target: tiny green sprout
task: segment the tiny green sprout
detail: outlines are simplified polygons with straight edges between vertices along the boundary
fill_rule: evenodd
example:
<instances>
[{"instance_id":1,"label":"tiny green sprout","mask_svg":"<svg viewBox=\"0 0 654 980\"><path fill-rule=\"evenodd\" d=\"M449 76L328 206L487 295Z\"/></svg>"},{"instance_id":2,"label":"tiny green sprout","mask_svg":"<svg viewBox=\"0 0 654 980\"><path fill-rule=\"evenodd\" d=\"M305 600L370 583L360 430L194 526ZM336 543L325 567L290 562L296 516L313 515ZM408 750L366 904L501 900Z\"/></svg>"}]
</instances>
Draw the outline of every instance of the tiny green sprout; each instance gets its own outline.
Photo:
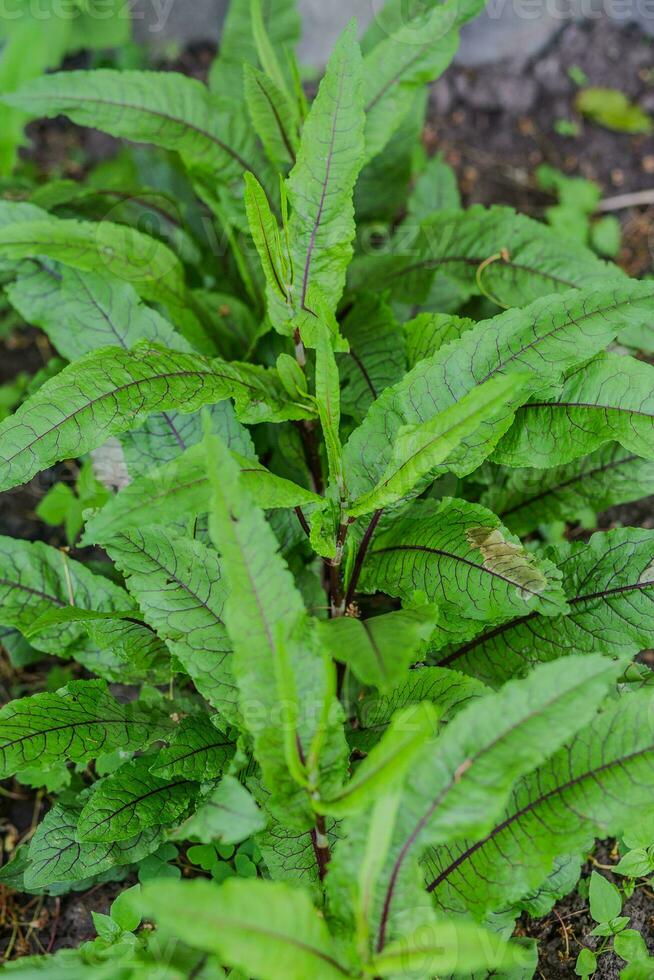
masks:
<instances>
[{"instance_id":1,"label":"tiny green sprout","mask_svg":"<svg viewBox=\"0 0 654 980\"><path fill-rule=\"evenodd\" d=\"M560 136L573 138L579 136L580 132L580 125L576 120L564 118L560 118L554 121L554 130Z\"/></svg>"},{"instance_id":2,"label":"tiny green sprout","mask_svg":"<svg viewBox=\"0 0 654 980\"><path fill-rule=\"evenodd\" d=\"M597 956L593 950L583 947L579 954L575 966L575 972L577 976L584 978L592 977L597 969Z\"/></svg>"},{"instance_id":3,"label":"tiny green sprout","mask_svg":"<svg viewBox=\"0 0 654 980\"><path fill-rule=\"evenodd\" d=\"M568 76L578 87L582 87L588 85L588 77L583 69L579 65L575 64L568 67Z\"/></svg>"}]
</instances>

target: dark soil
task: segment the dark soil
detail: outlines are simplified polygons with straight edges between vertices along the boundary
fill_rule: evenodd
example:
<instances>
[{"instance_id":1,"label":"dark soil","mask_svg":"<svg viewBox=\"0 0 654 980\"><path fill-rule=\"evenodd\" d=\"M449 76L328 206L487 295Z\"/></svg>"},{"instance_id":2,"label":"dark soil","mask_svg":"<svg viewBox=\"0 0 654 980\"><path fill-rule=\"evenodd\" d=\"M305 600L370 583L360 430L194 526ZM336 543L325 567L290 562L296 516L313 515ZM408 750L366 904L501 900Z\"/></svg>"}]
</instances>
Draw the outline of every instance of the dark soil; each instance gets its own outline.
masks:
<instances>
[{"instance_id":1,"label":"dark soil","mask_svg":"<svg viewBox=\"0 0 654 980\"><path fill-rule=\"evenodd\" d=\"M654 114L654 43L635 30L604 21L582 24L567 23L547 50L529 62L508 62L472 70L454 66L434 88L425 142L430 151L442 151L457 172L465 203L505 203L538 217L553 200L537 188L533 173L543 161L568 173L592 178L600 183L605 197L654 187L654 139L617 134L580 120L580 136L560 137L553 128L557 119L576 119L572 106L576 89L567 72L576 65L586 73L590 84L619 88ZM78 946L95 935L90 911L106 912L123 884L105 884L83 894L75 893L58 899L12 894L0 887L0 962L9 942L13 957ZM582 945L593 945L587 902L575 893L559 903L551 914L537 921L524 916L519 931L540 941L540 980L573 979L576 958ZM61 119L31 124L32 147L29 156L43 176L79 177L88 166L115 153L118 142L95 131L80 129ZM66 478L64 466L1 498L0 533L63 544L34 514L35 507L55 479ZM620 260L632 275L651 273L654 238L654 207L617 212L623 223L625 243ZM31 830L37 808L43 812L49 804L12 783L4 783L6 795L0 796L0 842L14 844ZM51 356L38 331L27 331L0 342L0 384L24 370L32 375ZM640 930L654 951L654 894L642 886L624 906L633 927ZM654 527L654 498L615 508L600 517L599 526L605 528L620 524ZM215 49L204 43L189 46L175 62L160 66L205 80ZM0 649L0 703L11 688L38 689L40 664L13 676ZM618 978L622 962L611 954L601 958L597 980ZM616 863L609 847L599 846L594 859L605 865Z\"/></svg>"},{"instance_id":2,"label":"dark soil","mask_svg":"<svg viewBox=\"0 0 654 980\"><path fill-rule=\"evenodd\" d=\"M433 89L430 126L427 135L429 146L442 151L458 172L467 203L506 203L528 213L538 215L552 200L535 186L534 171L543 162L570 174L598 181L606 197L654 188L654 140L651 136L619 134L583 120L573 109L577 87L567 72L578 67L587 75L589 85L620 89L649 113L654 111L654 40L643 35L637 28L621 27L606 20L566 24L546 50L527 63L514 61L472 69L452 67ZM625 225L625 248L622 259L632 275L640 275L652 268L654 208L644 214L642 210L620 213ZM557 135L555 123L561 119L577 121L580 132L574 137Z\"/></svg>"},{"instance_id":3,"label":"dark soil","mask_svg":"<svg viewBox=\"0 0 654 980\"><path fill-rule=\"evenodd\" d=\"M590 935L595 926L588 909L588 901L575 892L559 902L548 916L535 920L526 915L522 917L517 929L520 934L537 939L540 953L538 976L543 980L567 980L576 976L574 968L577 957L584 946L596 950L605 940ZM642 934L650 950L654 955L654 892L645 885L636 889L632 897L624 903L623 914L630 917L628 928L636 929ZM582 879L588 877L594 868L619 887L625 883L620 875L614 875L607 869L618 861L611 843L598 845L592 859L583 870ZM618 980L624 961L610 951L600 956L595 977L599 980Z\"/></svg>"}]
</instances>

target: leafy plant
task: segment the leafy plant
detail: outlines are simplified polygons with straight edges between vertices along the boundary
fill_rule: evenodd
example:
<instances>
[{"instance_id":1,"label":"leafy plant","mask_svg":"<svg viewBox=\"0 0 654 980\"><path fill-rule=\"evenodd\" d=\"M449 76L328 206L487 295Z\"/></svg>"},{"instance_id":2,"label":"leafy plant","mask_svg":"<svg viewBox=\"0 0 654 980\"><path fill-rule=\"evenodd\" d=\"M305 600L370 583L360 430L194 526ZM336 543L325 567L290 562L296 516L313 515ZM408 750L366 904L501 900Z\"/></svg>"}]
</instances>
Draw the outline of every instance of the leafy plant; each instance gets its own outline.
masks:
<instances>
[{"instance_id":1,"label":"leafy plant","mask_svg":"<svg viewBox=\"0 0 654 980\"><path fill-rule=\"evenodd\" d=\"M536 175L539 187L558 196L558 204L547 209L546 216L548 223L562 235L568 236L585 244L590 244L600 255L615 258L620 250L621 240L621 228L618 219L613 215L605 215L595 220L591 220L598 206L601 196L601 189L595 182L582 178L568 176L543 163L538 169Z\"/></svg>"},{"instance_id":2,"label":"leafy plant","mask_svg":"<svg viewBox=\"0 0 654 980\"><path fill-rule=\"evenodd\" d=\"M603 876L594 871L591 876L589 888L590 914L597 924L590 935L602 938L599 947L595 950L588 947L583 947L577 959L576 974L582 977L588 977L594 975L598 967L599 958L612 949L618 956L630 965L620 975L624 977L636 976L641 968L645 971L650 969L654 958L650 958L648 948L641 933L634 929L627 928L630 916L621 915L623 903L623 896L620 890Z\"/></svg>"},{"instance_id":3,"label":"leafy plant","mask_svg":"<svg viewBox=\"0 0 654 980\"><path fill-rule=\"evenodd\" d=\"M578 111L592 120L608 128L619 132L632 133L650 133L652 129L652 121L648 114L636 104L632 103L624 93L616 89L600 88L585 88L577 93L575 104Z\"/></svg>"},{"instance_id":4,"label":"leafy plant","mask_svg":"<svg viewBox=\"0 0 654 980\"><path fill-rule=\"evenodd\" d=\"M633 281L581 245L505 208L462 210L447 166L414 150L425 112L425 84L441 73L455 53L459 26L479 10L478 0L431 5L412 16L391 0L360 46L352 24L339 40L314 100L306 104L293 51L299 28L292 0L235 1L209 87L172 73L97 71L56 73L22 86L5 102L33 115L60 115L153 148L144 172L142 149L112 165L135 206L107 212L107 167L81 184L24 185L23 199L0 201L0 258L8 300L26 322L41 328L64 361L0 426L0 490L15 488L63 460L91 460L108 493L78 491L74 512L61 508L71 539L83 503L84 536L72 554L41 542L0 539L0 619L35 650L71 662L73 679L58 689L15 699L0 712L1 774L63 787L31 839L0 872L0 881L28 892L57 894L138 872L139 879L96 924L99 938L79 949L9 967L58 975L205 977L319 978L456 975L530 977L536 967L534 944L509 938L520 910L546 907L576 884L580 861L597 835L622 834L653 795L652 687L647 669L631 662L652 636L654 531L622 527L571 543L551 533L552 522L569 522L649 492L654 445L653 367L624 353L652 323L654 284ZM157 222L146 232L140 220L157 191Z\"/></svg>"}]
</instances>

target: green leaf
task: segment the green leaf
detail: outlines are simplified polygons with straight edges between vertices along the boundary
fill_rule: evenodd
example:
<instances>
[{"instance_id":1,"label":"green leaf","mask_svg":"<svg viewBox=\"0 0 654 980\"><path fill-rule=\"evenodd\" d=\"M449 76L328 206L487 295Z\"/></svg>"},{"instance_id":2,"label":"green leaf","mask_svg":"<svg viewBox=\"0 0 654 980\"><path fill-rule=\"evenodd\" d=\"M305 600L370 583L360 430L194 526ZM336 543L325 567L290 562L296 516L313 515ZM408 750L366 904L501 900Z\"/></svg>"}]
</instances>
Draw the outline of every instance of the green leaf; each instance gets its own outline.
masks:
<instances>
[{"instance_id":1,"label":"green leaf","mask_svg":"<svg viewBox=\"0 0 654 980\"><path fill-rule=\"evenodd\" d=\"M364 293L358 296L356 303L343 322L342 331L349 345L349 352L336 354L341 383L341 406L344 413L352 416L357 422L361 422L373 401L388 387L400 381L406 370L406 359L404 337L391 308L377 295Z\"/></svg>"},{"instance_id":2,"label":"green leaf","mask_svg":"<svg viewBox=\"0 0 654 980\"><path fill-rule=\"evenodd\" d=\"M403 789L389 843L369 909L369 929L377 951L424 920L425 910L418 891L415 864L425 846L469 835L482 836L505 808L513 783L540 763L591 719L617 675L616 665L600 656L538 667L527 679L509 683L499 692L476 701L460 711L435 740L427 744L415 760ZM370 813L362 813L349 820L345 827L347 835L334 851L327 883L331 901L341 916L356 896L351 883L351 869L359 864L368 838Z\"/></svg>"},{"instance_id":3,"label":"green leaf","mask_svg":"<svg viewBox=\"0 0 654 980\"><path fill-rule=\"evenodd\" d=\"M97 650L75 654L77 660L89 670L112 683L141 684L145 682L155 684L169 683L173 671L169 650L153 630L141 623L109 617L86 621L83 626Z\"/></svg>"},{"instance_id":4,"label":"green leaf","mask_svg":"<svg viewBox=\"0 0 654 980\"><path fill-rule=\"evenodd\" d=\"M219 887L207 881L179 882L163 881L144 886L141 905L146 915L153 918L162 927L197 948L218 953L224 962L262 980L334 980L350 975L349 970L338 961L337 954L324 921L314 909L307 893L279 882L231 879Z\"/></svg>"},{"instance_id":5,"label":"green leaf","mask_svg":"<svg viewBox=\"0 0 654 980\"><path fill-rule=\"evenodd\" d=\"M445 276L459 284L469 293L487 294L503 307L524 306L547 294L564 292L575 287L584 288L601 283L605 289L607 280L624 281L624 275L618 268L599 259L592 251L562 237L543 224L504 207L485 208L476 205L471 208L440 213L423 222L417 240L407 250L402 232L392 244L390 255L366 257L352 270L351 285L390 291L394 299L415 305L425 302L436 275Z\"/></svg>"},{"instance_id":6,"label":"green leaf","mask_svg":"<svg viewBox=\"0 0 654 980\"><path fill-rule=\"evenodd\" d=\"M135 529L154 523L165 525L177 521L181 513L188 521L208 512L210 504L210 482L206 467L206 452L202 444L192 447L175 459L131 483L105 505L100 512L87 521L83 542L100 541L119 531ZM270 472L255 459L248 459L234 452L233 457L239 466L244 487L258 505L270 509L277 507L295 507L320 502L322 498L303 488Z\"/></svg>"},{"instance_id":7,"label":"green leaf","mask_svg":"<svg viewBox=\"0 0 654 980\"><path fill-rule=\"evenodd\" d=\"M250 232L259 256L268 288L279 302L285 304L289 302L290 275L289 259L283 246L277 219L273 214L265 191L253 175L248 172L245 176L245 204Z\"/></svg>"},{"instance_id":8,"label":"green leaf","mask_svg":"<svg viewBox=\"0 0 654 980\"><path fill-rule=\"evenodd\" d=\"M0 620L4 626L11 626L27 633L36 621L54 613L68 610L106 612L129 610L134 605L128 594L103 576L94 574L80 562L70 558L63 552L42 542L31 542L0 536ZM37 648L49 653L64 655L77 646L85 634L83 629L71 624L40 634L34 643Z\"/></svg>"},{"instance_id":9,"label":"green leaf","mask_svg":"<svg viewBox=\"0 0 654 980\"><path fill-rule=\"evenodd\" d=\"M528 960L527 951L517 944L509 943L497 934L472 922L456 920L440 920L429 927L421 926L413 933L394 943L388 944L380 955L374 957L369 967L370 972L380 976L402 976L413 971L419 971L421 975L449 974L468 975L470 971L481 970L497 971L508 970L525 964Z\"/></svg>"},{"instance_id":10,"label":"green leaf","mask_svg":"<svg viewBox=\"0 0 654 980\"><path fill-rule=\"evenodd\" d=\"M562 585L570 610L567 615L545 617L534 611L489 629L467 642L450 649L439 661L444 666L451 666L496 685L537 663L576 653L592 654L599 648L617 657L633 656L649 644L653 627L652 612L654 533L646 529L623 528L593 535L588 543L563 543L548 553L563 573Z\"/></svg>"},{"instance_id":11,"label":"green leaf","mask_svg":"<svg viewBox=\"0 0 654 980\"><path fill-rule=\"evenodd\" d=\"M6 705L0 712L0 778L5 778L19 770L35 764L46 767L64 758L76 763L85 763L115 749L133 750L142 748L165 733L167 727L157 710L149 712L137 702L121 706L109 693L103 681L73 681L55 693L43 693L16 700Z\"/></svg>"},{"instance_id":12,"label":"green leaf","mask_svg":"<svg viewBox=\"0 0 654 980\"><path fill-rule=\"evenodd\" d=\"M321 329L315 343L316 355L315 380L315 397L325 445L330 479L337 489L340 499L343 499L345 493L340 432L341 413L339 372L327 327L321 323Z\"/></svg>"},{"instance_id":13,"label":"green leaf","mask_svg":"<svg viewBox=\"0 0 654 980\"><path fill-rule=\"evenodd\" d=\"M639 877L643 877L651 873L654 868L654 857L650 856L647 850L643 848L628 851L615 866L615 873L634 878Z\"/></svg>"},{"instance_id":14,"label":"green leaf","mask_svg":"<svg viewBox=\"0 0 654 980\"><path fill-rule=\"evenodd\" d=\"M288 231L293 282L291 300L294 311L320 312L313 307L324 302L331 313L335 310L344 287L346 269L352 254L352 241L355 235L353 190L364 156L364 123L361 58L354 25L350 24L334 48L326 73L305 124L296 163L287 181L288 197L292 210ZM284 332L285 310L275 313L274 306L271 310L276 327Z\"/></svg>"},{"instance_id":15,"label":"green leaf","mask_svg":"<svg viewBox=\"0 0 654 980\"><path fill-rule=\"evenodd\" d=\"M586 88L577 93L575 103L577 110L592 120L609 129L620 132L633 133L650 133L652 129L652 121L648 114L638 106L630 101L624 93L616 89L604 88Z\"/></svg>"},{"instance_id":16,"label":"green leaf","mask_svg":"<svg viewBox=\"0 0 654 980\"><path fill-rule=\"evenodd\" d=\"M249 420L278 417L278 411L289 417L282 404L287 402L286 395L281 395L282 402L275 404L275 393L267 390L265 369L254 370L254 366L208 360L198 355L180 353L142 344L130 352L115 348L105 348L88 354L47 382L9 418L0 424L0 450L4 458L0 470L0 489L7 489L27 481L37 472L60 460L79 456L100 445L110 436L135 427L149 414L179 408L190 413L204 405L234 396ZM291 418L296 410L289 405Z\"/></svg>"},{"instance_id":17,"label":"green leaf","mask_svg":"<svg viewBox=\"0 0 654 980\"><path fill-rule=\"evenodd\" d=\"M139 896L140 892L140 885L135 885L123 892L114 900L110 908L110 913L111 917L114 921L122 930L130 932L136 932L141 922L141 915L134 909L133 900Z\"/></svg>"},{"instance_id":18,"label":"green leaf","mask_svg":"<svg viewBox=\"0 0 654 980\"><path fill-rule=\"evenodd\" d=\"M176 835L183 839L191 839L206 843L217 841L227 844L237 844L262 831L266 825L265 815L257 806L251 794L233 776L224 776L217 788L201 801L196 812L179 828Z\"/></svg>"},{"instance_id":19,"label":"green leaf","mask_svg":"<svg viewBox=\"0 0 654 980\"><path fill-rule=\"evenodd\" d=\"M0 884L4 887L19 891L25 891L24 874L29 866L28 851L28 844L23 844L14 850L13 856L0 867Z\"/></svg>"},{"instance_id":20,"label":"green leaf","mask_svg":"<svg viewBox=\"0 0 654 980\"><path fill-rule=\"evenodd\" d=\"M254 364L219 361L214 361L215 366L230 387L230 396L234 398L237 415L241 422L248 424L255 424L263 422L280 422L314 417L315 409L304 401L290 398L276 370Z\"/></svg>"},{"instance_id":21,"label":"green leaf","mask_svg":"<svg viewBox=\"0 0 654 980\"><path fill-rule=\"evenodd\" d=\"M444 3L417 17L412 18L378 44L364 59L364 91L367 120L366 129L366 159L370 160L384 148L413 104L415 88L437 79L449 65L457 51L459 39L457 27L465 17L461 17L461 6L457 3Z\"/></svg>"},{"instance_id":22,"label":"green leaf","mask_svg":"<svg viewBox=\"0 0 654 980\"><path fill-rule=\"evenodd\" d=\"M365 166L358 180L355 190L355 203L357 218L361 224L370 222L373 226L380 221L384 222L384 236L389 226L394 227L399 214L406 208L410 185L417 163L415 150L420 140L425 121L429 94L426 85L415 89L411 107L383 151ZM374 229L369 226L364 233L364 244L369 244L371 231L374 240ZM377 290L379 282L375 281L372 289ZM367 289L364 283L360 282L361 289Z\"/></svg>"},{"instance_id":23,"label":"green leaf","mask_svg":"<svg viewBox=\"0 0 654 980\"><path fill-rule=\"evenodd\" d=\"M509 427L514 412L532 393L561 380L564 373L598 353L626 325L650 317L654 306L654 291L648 283L629 282L624 285L614 285L539 299L525 309L510 310L465 332L458 341L447 345L430 357L419 362L400 383L386 391L372 406L362 425L353 434L343 450L350 493L359 494L369 491L381 478L392 456L392 447L400 427L428 421L460 399L478 385L500 374L531 374L530 380L517 388L514 401L487 421L474 436L467 438L446 464L460 477L469 474L481 463Z\"/></svg>"},{"instance_id":24,"label":"green leaf","mask_svg":"<svg viewBox=\"0 0 654 980\"><path fill-rule=\"evenodd\" d=\"M429 701L434 705L442 721L448 721L471 700L484 696L489 691L480 681L451 670L437 667L418 667L404 674L405 678L387 696L369 693L358 699L353 707L356 711L356 724L349 736L350 742L362 752L369 752L386 730L396 710L423 701Z\"/></svg>"},{"instance_id":25,"label":"green leaf","mask_svg":"<svg viewBox=\"0 0 654 980\"><path fill-rule=\"evenodd\" d=\"M240 100L242 89L244 64L257 66L259 59L254 27L253 6L251 0L231 0L222 30L220 51L211 68L209 83L211 90L221 98ZM301 31L301 22L297 7L296 0L263 0L261 7L262 18L272 49L279 53L291 51L299 40Z\"/></svg>"},{"instance_id":26,"label":"green leaf","mask_svg":"<svg viewBox=\"0 0 654 980\"><path fill-rule=\"evenodd\" d=\"M622 448L618 443L611 443L589 455L560 466L545 469L525 468L502 470L495 467L489 470L489 487L481 497L481 502L497 513L514 533L524 536L541 525L560 520L569 521L580 520L587 526L595 523L595 515L613 506L641 499L649 494L654 483L654 462Z\"/></svg>"},{"instance_id":27,"label":"green leaf","mask_svg":"<svg viewBox=\"0 0 654 980\"><path fill-rule=\"evenodd\" d=\"M92 223L49 216L40 220L16 221L0 228L0 254L14 260L46 257L83 271L108 274L132 284L141 296L154 302L165 304L180 329L191 341L206 345L206 335L192 310L184 278L184 270L177 256L163 243L131 227L106 221Z\"/></svg>"},{"instance_id":28,"label":"green leaf","mask_svg":"<svg viewBox=\"0 0 654 980\"><path fill-rule=\"evenodd\" d=\"M272 879L298 884L310 891L312 897L320 902L324 902L323 886L320 877L316 854L316 829L302 830L291 828L269 815L265 831L257 835L257 845L261 852L265 865ZM338 840L338 823L327 816L324 823L330 847Z\"/></svg>"},{"instance_id":29,"label":"green leaf","mask_svg":"<svg viewBox=\"0 0 654 980\"><path fill-rule=\"evenodd\" d=\"M445 210L454 210L461 207L461 200L455 172L444 160L442 153L438 153L428 161L417 180L409 198L407 210L409 217L418 222L430 215Z\"/></svg>"},{"instance_id":30,"label":"green leaf","mask_svg":"<svg viewBox=\"0 0 654 980\"><path fill-rule=\"evenodd\" d=\"M30 888L43 888L59 882L81 881L103 873L111 868L137 863L155 851L161 842L161 831L159 827L151 827L126 840L110 841L99 843L80 841L77 832L77 825L81 809L56 805L46 815L37 828L29 848L29 866L25 873L25 885Z\"/></svg>"},{"instance_id":31,"label":"green leaf","mask_svg":"<svg viewBox=\"0 0 654 980\"><path fill-rule=\"evenodd\" d=\"M205 782L219 777L228 766L235 752L235 746L227 737L214 726L205 714L186 718L174 732L168 746L159 751L154 762L150 768L150 772L159 779L171 779L178 777L199 782Z\"/></svg>"},{"instance_id":32,"label":"green leaf","mask_svg":"<svg viewBox=\"0 0 654 980\"><path fill-rule=\"evenodd\" d=\"M103 539L102 543L126 579L128 588L138 601L145 619L157 632L193 680L198 690L214 708L233 721L237 714L237 689L231 666L232 647L223 620L226 589L221 565L215 552L198 541L178 535L165 528L154 526L144 531L134 530Z\"/></svg>"},{"instance_id":33,"label":"green leaf","mask_svg":"<svg viewBox=\"0 0 654 980\"><path fill-rule=\"evenodd\" d=\"M541 885L519 900L519 908L536 917L547 915L558 901L573 892L579 881L584 857L577 855L572 856L568 855L556 858L551 872Z\"/></svg>"},{"instance_id":34,"label":"green leaf","mask_svg":"<svg viewBox=\"0 0 654 980\"><path fill-rule=\"evenodd\" d=\"M17 92L5 97L5 101L33 115L50 117L65 115L77 124L102 130L115 136L155 145L178 153L191 173L224 185L234 183L245 170L257 170L250 162L254 151L254 139L249 127L241 126L207 91L198 81L174 72L117 71L107 69L88 71L61 72L37 79L21 87Z\"/></svg>"},{"instance_id":35,"label":"green leaf","mask_svg":"<svg viewBox=\"0 0 654 980\"><path fill-rule=\"evenodd\" d=\"M425 868L426 880L439 909L447 913L464 908L481 918L489 910L504 908L540 884L548 875L555 857L563 853L576 853L590 849L594 837L617 836L636 818L651 797L654 780L654 741L651 722L652 700L651 690L640 690L609 704L602 713L538 770L516 785L508 807L486 835L430 851Z\"/></svg>"},{"instance_id":36,"label":"green leaf","mask_svg":"<svg viewBox=\"0 0 654 980\"><path fill-rule=\"evenodd\" d=\"M597 968L597 958L595 952L587 948L582 948L577 958L575 969L575 974L586 978L593 975Z\"/></svg>"},{"instance_id":37,"label":"green leaf","mask_svg":"<svg viewBox=\"0 0 654 980\"><path fill-rule=\"evenodd\" d=\"M128 350L143 340L172 350L191 352L191 345L159 314L142 304L132 285L106 275L62 267L49 269L42 262L5 289L11 301L27 321L43 328L60 353L70 361L111 344ZM191 436L193 417L168 412L148 418L142 430L127 437L127 466L133 476L133 455L142 463L156 446L158 456L166 452L169 444L174 456ZM232 409L224 405L212 413L214 419ZM202 350L213 351L213 344L203 345ZM196 443L201 438L201 427L198 423Z\"/></svg>"},{"instance_id":38,"label":"green leaf","mask_svg":"<svg viewBox=\"0 0 654 980\"><path fill-rule=\"evenodd\" d=\"M598 923L606 923L619 916L622 910L622 897L618 888L594 870L591 874L589 893L590 912L593 919Z\"/></svg>"},{"instance_id":39,"label":"green leaf","mask_svg":"<svg viewBox=\"0 0 654 980\"><path fill-rule=\"evenodd\" d=\"M213 487L210 533L220 554L228 590L223 616L234 650L234 673L240 690L240 706L246 726L252 732L256 755L262 767L264 781L276 800L297 798L299 785L318 778L319 759L313 757L316 737L321 741L326 707L332 708L332 664L325 661L312 636L304 603L285 561L279 556L277 541L262 512L255 507L243 489L239 472L223 444L215 436L206 439L209 472ZM300 811L306 806L300 793ZM310 768L305 771L305 759Z\"/></svg>"},{"instance_id":40,"label":"green leaf","mask_svg":"<svg viewBox=\"0 0 654 980\"><path fill-rule=\"evenodd\" d=\"M296 108L269 75L245 64L244 69L244 86L246 102L251 121L257 134L262 141L268 157L278 170L286 169L288 165L294 163L298 146L297 117Z\"/></svg>"},{"instance_id":41,"label":"green leaf","mask_svg":"<svg viewBox=\"0 0 654 980\"><path fill-rule=\"evenodd\" d=\"M649 957L649 950L642 933L635 929L625 929L619 935L615 936L613 943L614 952L623 959L628 962L635 961L646 961Z\"/></svg>"},{"instance_id":42,"label":"green leaf","mask_svg":"<svg viewBox=\"0 0 654 980\"><path fill-rule=\"evenodd\" d=\"M3 460L0 470L0 490L27 482L35 473L60 460L79 456L98 446L109 436L134 427L149 413L182 407L189 412L205 404L227 397L229 385L209 361L196 355L179 353L143 345L132 352L110 347L88 354L47 382L9 418L0 424L0 450Z\"/></svg>"},{"instance_id":43,"label":"green leaf","mask_svg":"<svg viewBox=\"0 0 654 980\"><path fill-rule=\"evenodd\" d=\"M323 640L333 658L347 664L362 682L376 687L384 693L390 693L405 676L409 666L418 659L418 655L431 635L438 620L438 607L431 605L409 608L362 620L349 617L341 617L324 622L320 627Z\"/></svg>"},{"instance_id":44,"label":"green leaf","mask_svg":"<svg viewBox=\"0 0 654 980\"><path fill-rule=\"evenodd\" d=\"M203 434L203 417L208 416L212 429L221 435L232 450L250 458L254 456L254 447L249 433L241 423L237 421L234 407L230 401L222 401L204 408L200 411L187 414L182 411L169 411L149 416L139 428L120 435L115 442L109 441L93 453L93 467L101 476L105 459L109 472L108 478L103 478L103 482L122 489L127 481L120 479L120 460L124 459L128 477L136 479L175 459L188 448L201 442ZM114 446L118 462L112 463L114 450ZM114 474L114 468L118 468L118 478Z\"/></svg>"},{"instance_id":45,"label":"green leaf","mask_svg":"<svg viewBox=\"0 0 654 980\"><path fill-rule=\"evenodd\" d=\"M69 26L62 18L57 21L54 31L48 29L33 18L29 18L18 24L12 22L10 31L4 41L0 58L0 91L5 92L15 90L23 83L41 74L57 60L68 34ZM0 110L0 172L3 177L9 175L15 167L19 148L23 140L24 114L3 104Z\"/></svg>"},{"instance_id":46,"label":"green leaf","mask_svg":"<svg viewBox=\"0 0 654 980\"><path fill-rule=\"evenodd\" d=\"M600 255L610 258L616 259L620 252L622 241L622 227L618 219L613 215L607 215L597 220L592 224L590 233L592 246Z\"/></svg>"},{"instance_id":47,"label":"green leaf","mask_svg":"<svg viewBox=\"0 0 654 980\"><path fill-rule=\"evenodd\" d=\"M180 776L168 780L157 777L149 771L156 757L143 756L125 764L113 774L97 784L92 795L83 808L79 818L77 832L81 841L102 842L126 840L151 827L159 827L171 824L185 813L197 795L198 784Z\"/></svg>"},{"instance_id":48,"label":"green leaf","mask_svg":"<svg viewBox=\"0 0 654 980\"><path fill-rule=\"evenodd\" d=\"M380 482L368 493L356 499L348 509L349 516L356 517L389 507L422 486L423 481L458 448L463 440L475 432L514 401L515 397L528 375L511 374L505 377L498 376L474 388L459 401L427 421L412 425L403 426L398 430L392 450L392 457Z\"/></svg>"},{"instance_id":49,"label":"green leaf","mask_svg":"<svg viewBox=\"0 0 654 980\"><path fill-rule=\"evenodd\" d=\"M654 366L634 358L615 354L604 354L570 375L562 387L555 391L539 393L517 413L514 425L496 448L494 459L512 466L534 465L545 468L552 465L563 464L593 451L609 441L615 441L631 452L650 459L654 458Z\"/></svg>"},{"instance_id":50,"label":"green leaf","mask_svg":"<svg viewBox=\"0 0 654 980\"><path fill-rule=\"evenodd\" d=\"M321 801L318 809L333 816L340 817L360 811L372 803L379 792L388 792L396 783L400 782L425 744L436 732L438 725L438 715L433 706L426 701L401 710L394 715L387 732L362 763L356 769L351 779L334 797Z\"/></svg>"},{"instance_id":51,"label":"green leaf","mask_svg":"<svg viewBox=\"0 0 654 980\"><path fill-rule=\"evenodd\" d=\"M555 616L566 608L560 581L561 574L552 563L528 553L517 539L506 530L496 516L481 506L452 498L445 498L439 502L427 500L417 501L400 517L376 533L369 548L359 583L360 592L384 591L410 601L416 589L423 591L431 602L436 602L451 616L475 620L491 621L522 613L541 612L547 616Z\"/></svg>"},{"instance_id":52,"label":"green leaf","mask_svg":"<svg viewBox=\"0 0 654 980\"><path fill-rule=\"evenodd\" d=\"M462 334L476 325L474 320L446 314L434 313L422 313L404 325L409 366L412 369L420 360L430 357L443 347L460 338Z\"/></svg>"},{"instance_id":53,"label":"green leaf","mask_svg":"<svg viewBox=\"0 0 654 980\"><path fill-rule=\"evenodd\" d=\"M20 277L5 289L11 303L28 322L42 328L62 356L73 361L92 351L108 346L118 346L128 349L144 340L178 351L190 352L191 346L163 316L143 304L133 286L129 283L98 272L84 272L74 268L61 267L57 270L39 265L31 273Z\"/></svg>"}]
</instances>

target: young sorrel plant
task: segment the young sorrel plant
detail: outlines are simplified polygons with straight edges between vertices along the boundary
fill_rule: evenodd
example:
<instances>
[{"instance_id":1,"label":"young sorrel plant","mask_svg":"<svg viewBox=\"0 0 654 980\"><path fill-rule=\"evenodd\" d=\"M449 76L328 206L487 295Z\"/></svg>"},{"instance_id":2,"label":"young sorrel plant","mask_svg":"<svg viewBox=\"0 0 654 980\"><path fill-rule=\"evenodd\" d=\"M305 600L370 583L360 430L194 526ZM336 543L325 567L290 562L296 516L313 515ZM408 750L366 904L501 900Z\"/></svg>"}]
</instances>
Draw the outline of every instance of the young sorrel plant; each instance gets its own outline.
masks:
<instances>
[{"instance_id":1,"label":"young sorrel plant","mask_svg":"<svg viewBox=\"0 0 654 980\"><path fill-rule=\"evenodd\" d=\"M28 323L41 327L64 360L0 428L0 490L15 488L58 462L88 455L120 490L86 512L83 536L72 556L46 544L3 538L0 545L1 624L39 650L81 665L65 688L15 700L0 713L0 773L60 795L0 877L19 891L56 894L138 874L141 883L96 920L98 939L79 950L14 968L60 976L260 977L275 980L449 975L531 977L536 950L509 937L521 908L546 909L578 880L581 858L597 835L621 834L654 795L653 697L648 671L630 661L652 640L654 531L624 527L568 544L559 525L650 492L654 465L654 367L625 353L651 343L654 283L631 281L616 267L506 208L461 210L450 171L418 149L427 83L452 60L459 25L477 12L479 0L449 0L407 19L405 4L391 0L359 47L353 25L340 38L310 109L305 102L292 52L299 28L291 0L233 3L209 87L175 74L105 71L57 73L26 85L6 101L34 115L61 115L159 150L128 152L79 183L48 183L0 206L0 256L8 300ZM137 226L146 212L158 218L151 235ZM116 208L116 187L132 206Z\"/></svg>"}]
</instances>

